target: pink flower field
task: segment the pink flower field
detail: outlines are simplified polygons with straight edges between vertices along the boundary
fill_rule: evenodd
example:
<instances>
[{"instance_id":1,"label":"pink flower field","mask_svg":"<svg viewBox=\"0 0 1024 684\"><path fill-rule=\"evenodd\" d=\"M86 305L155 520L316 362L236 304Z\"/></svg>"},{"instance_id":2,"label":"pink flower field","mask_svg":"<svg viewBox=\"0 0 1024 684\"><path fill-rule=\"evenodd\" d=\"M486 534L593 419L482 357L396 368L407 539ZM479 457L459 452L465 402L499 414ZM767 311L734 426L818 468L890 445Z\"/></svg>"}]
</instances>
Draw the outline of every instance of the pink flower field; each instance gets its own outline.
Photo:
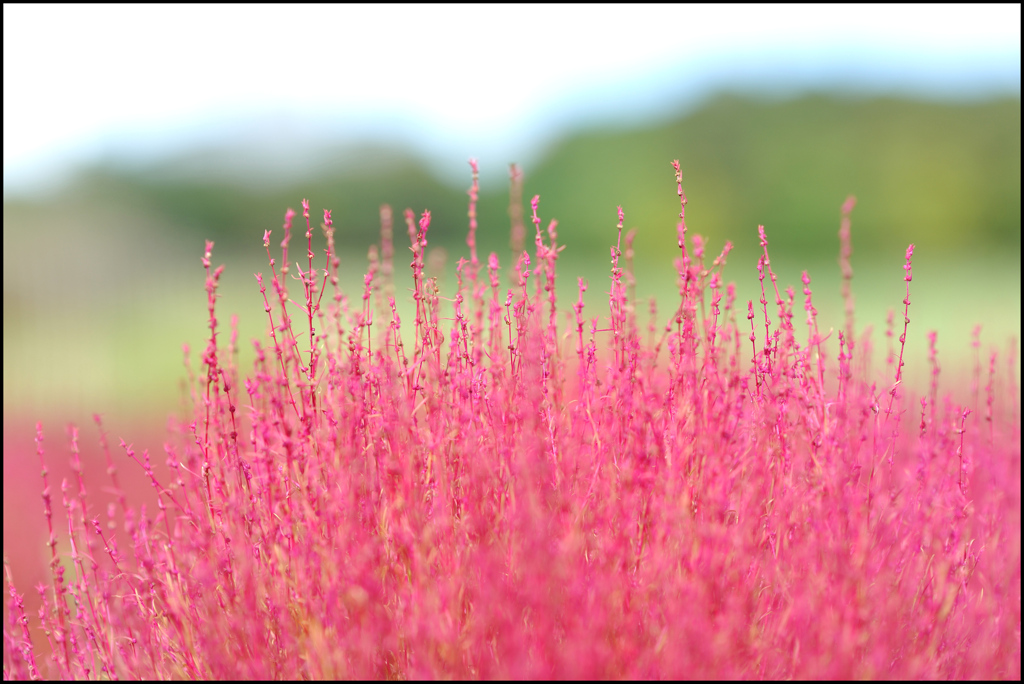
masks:
<instances>
[{"instance_id":1,"label":"pink flower field","mask_svg":"<svg viewBox=\"0 0 1024 684\"><path fill-rule=\"evenodd\" d=\"M221 331L210 242L204 256L210 335L190 382L192 411L166 438L163 469L150 464L157 456L111 441L106 474L82 468L76 432L70 445L73 476L57 484L46 462L68 456L37 428L42 478L20 486L40 491L49 535L50 577L37 587L22 586L5 559L4 678L315 679L328 678L881 678L1020 679L1020 408L1015 348L978 354L968 406L957 404L943 381L932 336L930 387L904 385L904 347L911 309L913 244L905 250L903 320L887 331L888 361L875 368L870 336L855 329L850 260L852 198L842 206L838 246L847 306L845 327L831 335L820 329L809 277L798 291L779 288L769 260L769 237L761 226L760 301L741 303L723 277L730 244L712 259L701 237L687 233L681 172L674 162L678 213L678 301L669 312L635 300L631 234L623 235L623 209L609 219L611 272L600 315L581 278L575 302L558 302L555 285L560 250L555 220L542 229L538 196L532 199L533 246L505 265L477 253L477 165L472 162L467 253L455 266L457 285L444 293L424 269L430 212L403 214L412 256L414 320L400 320L394 285L396 239L391 208L381 207L381 242L371 250L362 293L340 293L331 212L314 231L308 201L285 214L282 240L265 231L268 273L256 275L268 326L252 368L238 368L235 337ZM157 504L144 505L118 479L125 468L145 473ZM25 592L39 593L39 615L25 607ZM302 297L289 297L289 281L301 284Z\"/></svg>"}]
</instances>

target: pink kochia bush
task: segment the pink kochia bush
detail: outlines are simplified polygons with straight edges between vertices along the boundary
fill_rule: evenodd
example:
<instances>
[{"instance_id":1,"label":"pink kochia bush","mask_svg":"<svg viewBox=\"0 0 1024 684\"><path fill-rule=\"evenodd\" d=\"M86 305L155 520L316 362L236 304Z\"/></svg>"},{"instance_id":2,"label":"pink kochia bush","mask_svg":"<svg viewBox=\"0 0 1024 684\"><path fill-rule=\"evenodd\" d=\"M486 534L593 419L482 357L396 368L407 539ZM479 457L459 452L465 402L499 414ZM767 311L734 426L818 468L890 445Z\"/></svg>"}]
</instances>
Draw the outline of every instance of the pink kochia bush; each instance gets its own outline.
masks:
<instances>
[{"instance_id":1,"label":"pink kochia bush","mask_svg":"<svg viewBox=\"0 0 1024 684\"><path fill-rule=\"evenodd\" d=\"M423 266L431 213L404 213L411 244L415 320L405 333L394 301L392 211L383 206L381 244L373 249L360 300L340 294L331 213L325 210L326 261L316 258L308 202L302 201L307 253L290 276L287 251L295 212L286 213L281 257L259 281L270 331L246 380L239 377L233 349L220 344L214 304L219 275L206 249L210 336L193 389L194 415L165 447L171 478L161 482L148 458L121 442L127 457L146 470L158 495L158 511L131 508L111 466L114 501L105 513L91 509L73 442L77 483L62 486L68 528L54 530L50 483L42 476L53 574L39 616L53 656L35 651L22 601L7 568L10 618L4 632L4 677L231 678L431 677L598 678L1020 678L1020 414L1013 353L974 372L976 405L969 409L940 396L933 336L931 387L914 396L902 382L914 245L906 249L904 327L884 369L873 373L869 337L855 338L850 277L850 199L843 208L839 243L848 318L829 346L818 327L807 273L801 295L778 289L761 227L761 301L739 309L721 274L731 244L709 265L701 237L688 238L678 162L678 306L661 318L652 302L649 325L638 325L632 288L632 233L622 242L623 210L612 258L608 318L586 318L583 279L573 308L559 312L554 288L559 247L554 220L544 234L534 197L535 251L515 250L509 288L502 287L497 255L480 262L476 247L477 168L473 161L467 257L459 260L449 307ZM301 283L302 300L289 299L287 278Z\"/></svg>"}]
</instances>

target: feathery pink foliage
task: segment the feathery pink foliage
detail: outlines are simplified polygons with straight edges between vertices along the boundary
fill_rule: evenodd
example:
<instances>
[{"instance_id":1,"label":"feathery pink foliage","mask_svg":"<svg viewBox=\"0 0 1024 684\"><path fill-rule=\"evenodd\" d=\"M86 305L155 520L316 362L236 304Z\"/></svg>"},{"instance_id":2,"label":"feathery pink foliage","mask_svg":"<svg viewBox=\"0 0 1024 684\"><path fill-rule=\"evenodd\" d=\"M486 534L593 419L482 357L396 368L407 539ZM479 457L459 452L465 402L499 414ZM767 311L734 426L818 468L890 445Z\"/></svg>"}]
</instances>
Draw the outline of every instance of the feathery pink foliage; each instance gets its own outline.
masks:
<instances>
[{"instance_id":1,"label":"feathery pink foliage","mask_svg":"<svg viewBox=\"0 0 1024 684\"><path fill-rule=\"evenodd\" d=\"M361 305L351 308L339 290L331 213L324 211L325 257L318 268L306 199L307 271L297 266L304 299L290 301L285 284L293 210L286 213L280 270L264 233L273 297L257 274L268 322L269 339L255 342L256 364L245 380L219 339L215 303L220 269L211 270L211 243L205 253L210 330L191 421L165 448L173 479L164 482L122 441L125 453L149 474L159 502L156 513L130 508L110 462L115 505L104 515L90 508L73 438L77 487L61 486L69 528L54 530L41 427L37 439L53 569L40 617L52 651L42 662L8 566L10 624L4 627L4 678L423 678L1020 678L1020 409L1013 384L1015 359L992 352L982 405L967 408L939 398L935 342L931 340L932 387L919 401L902 384L913 245L906 252L905 322L898 363L888 377L872 377L855 356L849 243L852 197L842 206L841 262L847 311L835 367L818 329L809 276L802 275L806 336L794 327L795 291L780 292L771 269L766 231L760 226L760 307L747 303L747 324L739 323L731 284L723 304L722 272L731 244L708 266L700 235L688 241L681 170L677 161L679 305L661 327L653 303L646 343L636 321L631 233L626 236L626 270L620 264L624 215L619 207L606 328L584 317L584 280L565 329L559 330L554 283L559 247L554 220L543 234L534 196L535 254L524 252L522 210L512 199L513 286L501 292L497 254L480 263L476 252L478 168L472 161L467 259L459 260L451 329L442 331L437 284L423 274L430 214L406 211L414 280L415 342L407 349L393 295L391 209L381 208L382 243L371 252ZM75 577L66 577L56 547L66 533ZM115 528L123 529L133 546L118 549ZM763 284L767 273L775 296L771 307ZM513 194L521 192L521 176L513 166Z\"/></svg>"}]
</instances>

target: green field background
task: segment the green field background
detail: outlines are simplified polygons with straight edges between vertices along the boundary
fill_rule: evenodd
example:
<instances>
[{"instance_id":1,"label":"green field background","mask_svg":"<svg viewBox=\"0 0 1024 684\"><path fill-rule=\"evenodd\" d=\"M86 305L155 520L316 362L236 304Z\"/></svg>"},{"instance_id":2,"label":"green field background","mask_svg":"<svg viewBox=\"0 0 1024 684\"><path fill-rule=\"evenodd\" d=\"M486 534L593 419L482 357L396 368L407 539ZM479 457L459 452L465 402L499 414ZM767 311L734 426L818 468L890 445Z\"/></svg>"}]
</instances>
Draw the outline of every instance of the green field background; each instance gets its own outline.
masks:
<instances>
[{"instance_id":1,"label":"green field background","mask_svg":"<svg viewBox=\"0 0 1024 684\"><path fill-rule=\"evenodd\" d=\"M616 205L623 205L627 229L636 227L637 297L658 299L661 325L677 302L673 258L678 255L674 226L678 208L671 160L681 160L689 231L706 237L709 262L729 239L735 244L723 277L737 284L742 319L748 299L757 300L758 223L765 225L780 289L792 284L797 293L796 323L803 325L800 271L808 270L823 330L842 324L837 239L842 201L851 193L859 199L852 218L858 331L873 325L875 346L884 353L885 311L894 307L902 323L903 257L908 242L916 243L908 344L910 382L927 382L926 331L938 330L942 370L949 379L972 367L971 329L981 323L984 360L993 344L1003 349L1020 333L1020 101L1016 98L961 104L813 95L776 102L722 94L689 113L642 126L594 128L567 133L524 171L523 209L529 215L529 198L539 193L542 225L558 218L559 243L568 245L559 266L559 296L564 310L576 299L576 275L588 279L586 317L607 314L608 247L616 241ZM201 261L204 239L215 239L214 264L226 263L218 318L226 332L232 313L239 313L243 370L252 356L250 338L263 335L267 322L253 272L267 270L262 231L273 229L272 245L280 241L283 212L308 196L316 228L325 207L332 209L343 259L342 286L357 300L369 245L379 238L379 205L387 202L395 209L396 272L403 321L412 323L407 243L401 211L431 209L430 246L448 254L440 276L443 297L455 294L454 262L466 254L468 166L461 185L435 176L425 162L394 148L383 147L331 150L332 163L305 179L254 184L202 173L201 159L186 156L139 169L110 164L80 169L65 188L41 198L4 197L4 413L9 416L81 419L99 410L128 420L176 410L183 372L181 344L190 343L197 364L206 336L206 299ZM510 264L508 161L481 158L480 250ZM305 259L304 224L298 216L290 254ZM533 253L533 228L527 219L527 249ZM321 256L324 243L317 229L313 249ZM646 304L638 307L643 330L648 320Z\"/></svg>"}]
</instances>

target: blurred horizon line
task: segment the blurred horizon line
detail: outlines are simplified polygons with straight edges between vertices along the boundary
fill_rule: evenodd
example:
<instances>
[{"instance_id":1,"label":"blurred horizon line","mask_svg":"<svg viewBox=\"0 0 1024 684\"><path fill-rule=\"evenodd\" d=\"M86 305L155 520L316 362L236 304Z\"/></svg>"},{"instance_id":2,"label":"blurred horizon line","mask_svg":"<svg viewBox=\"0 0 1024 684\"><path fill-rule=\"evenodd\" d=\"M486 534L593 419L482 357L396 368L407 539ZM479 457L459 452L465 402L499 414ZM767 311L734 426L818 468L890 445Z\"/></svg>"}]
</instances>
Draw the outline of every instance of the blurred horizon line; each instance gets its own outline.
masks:
<instances>
[{"instance_id":1,"label":"blurred horizon line","mask_svg":"<svg viewBox=\"0 0 1024 684\"><path fill-rule=\"evenodd\" d=\"M58 146L28 159L4 160L4 200L33 200L67 186L80 172L97 168L144 169L207 157L202 168L193 168L197 178L257 185L310 178L334 163L339 151L379 150L402 151L419 160L441 183L464 184L467 160L472 156L492 166L497 158L504 167L513 162L525 167L536 163L555 142L582 130L640 128L682 118L722 95L781 102L811 95L861 100L889 98L954 105L1020 97L1020 59L1008 60L1001 49L968 61L950 56L944 65L927 56L908 64L905 57L897 73L886 64L888 53L871 52L872 64L856 63L865 53L851 53L810 64L801 50L753 64L742 54L729 62L710 58L664 68L627 81L582 83L524 118L489 129L468 130L454 123L416 119L413 114L369 110L310 114L279 108L254 114L247 108L215 111L180 121L146 123L101 133L75 144ZM483 186L500 182L493 177L480 180ZM217 152L235 155L218 159ZM787 79L772 75L787 72Z\"/></svg>"}]
</instances>

